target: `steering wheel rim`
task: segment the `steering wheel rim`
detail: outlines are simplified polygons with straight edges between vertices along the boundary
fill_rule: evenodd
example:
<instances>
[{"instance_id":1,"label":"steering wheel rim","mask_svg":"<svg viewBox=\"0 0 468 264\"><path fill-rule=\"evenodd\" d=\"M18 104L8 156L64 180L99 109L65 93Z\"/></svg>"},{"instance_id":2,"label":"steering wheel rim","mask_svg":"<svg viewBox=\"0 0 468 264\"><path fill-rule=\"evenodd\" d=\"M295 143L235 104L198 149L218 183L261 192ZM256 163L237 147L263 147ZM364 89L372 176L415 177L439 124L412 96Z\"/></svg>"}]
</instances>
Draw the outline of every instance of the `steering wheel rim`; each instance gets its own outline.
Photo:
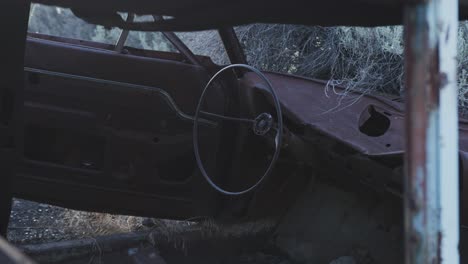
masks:
<instances>
[{"instance_id":1,"label":"steering wheel rim","mask_svg":"<svg viewBox=\"0 0 468 264\"><path fill-rule=\"evenodd\" d=\"M194 149L197 165L206 181L217 191L223 194L233 196L245 194L253 190L261 184L268 176L272 171L275 164L279 157L283 135L283 124L282 113L280 103L271 83L263 73L254 67L244 64L232 64L223 68L213 75L204 88L198 102L194 117L193 134L193 139ZM271 95L272 95L277 116L277 124L275 140L275 151L269 165L261 178L253 185L241 191L228 191L222 188L215 183L213 181L206 171L201 160L199 151L198 132L198 125L201 107L204 98L207 90L216 78L225 71L233 68L243 68L251 71L258 75L267 85L267 88ZM245 119L239 118L238 121L245 121ZM235 118L226 118L229 119L237 119Z\"/></svg>"}]
</instances>

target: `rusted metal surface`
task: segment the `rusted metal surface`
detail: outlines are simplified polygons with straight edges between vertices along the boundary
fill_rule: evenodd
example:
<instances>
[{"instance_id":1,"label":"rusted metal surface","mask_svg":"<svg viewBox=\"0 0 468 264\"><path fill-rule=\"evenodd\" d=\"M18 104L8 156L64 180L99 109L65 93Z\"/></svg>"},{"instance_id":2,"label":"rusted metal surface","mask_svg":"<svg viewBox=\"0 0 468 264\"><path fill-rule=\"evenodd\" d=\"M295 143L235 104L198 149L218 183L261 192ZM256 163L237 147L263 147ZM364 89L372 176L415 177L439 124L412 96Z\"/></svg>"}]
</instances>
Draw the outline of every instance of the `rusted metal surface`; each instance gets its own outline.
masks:
<instances>
[{"instance_id":1,"label":"rusted metal surface","mask_svg":"<svg viewBox=\"0 0 468 264\"><path fill-rule=\"evenodd\" d=\"M405 188L405 263L459 263L458 244L459 240L458 205L458 136L456 70L457 0L433 0L405 6L405 54L407 101L406 106L406 150L405 159L406 165Z\"/></svg>"},{"instance_id":2,"label":"rusted metal surface","mask_svg":"<svg viewBox=\"0 0 468 264\"><path fill-rule=\"evenodd\" d=\"M345 98L339 95L346 90L342 87L326 88L326 82L292 76L271 73L267 75L281 100L285 115L295 123L302 124L314 130L336 139L351 147L357 151L367 155L378 155L401 154L404 146L401 133L404 125L404 109L402 104L381 97L369 96L363 96L357 93L351 93ZM360 132L360 123L364 123L369 111L372 107L378 111L382 119L390 121L389 126L381 126L378 121L374 126L379 134L372 136L367 135L367 130ZM262 89L262 85L258 78L246 73L244 80L250 86Z\"/></svg>"},{"instance_id":3,"label":"rusted metal surface","mask_svg":"<svg viewBox=\"0 0 468 264\"><path fill-rule=\"evenodd\" d=\"M401 156L404 152L405 107L402 102L383 97L350 92L346 97L339 95L345 92L345 88L338 86L327 88L326 82L318 80L309 79L288 75L269 73L267 75L281 100L285 115L294 123L303 125L315 131L322 133L343 143L362 154L375 157L392 156ZM462 150L468 151L468 121L460 118L460 146ZM247 72L243 80L246 85L262 89L261 81Z\"/></svg>"},{"instance_id":4,"label":"rusted metal surface","mask_svg":"<svg viewBox=\"0 0 468 264\"><path fill-rule=\"evenodd\" d=\"M363 154L371 156L384 156L403 155L405 150L404 146L405 104L397 98L385 97L374 95L366 95L350 92L346 98L339 95L346 91L344 87L338 86L326 88L326 82L319 80L303 78L296 76L273 73L268 73L268 77L272 82L276 91L279 95L287 117L295 123L305 125L340 141ZM460 151L468 151L468 120L460 116L459 121L459 139ZM260 81L254 76L248 73L243 79L246 85L262 89ZM359 128L367 121L374 125L373 129L377 135ZM387 117L389 121L388 126L380 122L373 122L376 115L384 118L380 114Z\"/></svg>"}]
</instances>

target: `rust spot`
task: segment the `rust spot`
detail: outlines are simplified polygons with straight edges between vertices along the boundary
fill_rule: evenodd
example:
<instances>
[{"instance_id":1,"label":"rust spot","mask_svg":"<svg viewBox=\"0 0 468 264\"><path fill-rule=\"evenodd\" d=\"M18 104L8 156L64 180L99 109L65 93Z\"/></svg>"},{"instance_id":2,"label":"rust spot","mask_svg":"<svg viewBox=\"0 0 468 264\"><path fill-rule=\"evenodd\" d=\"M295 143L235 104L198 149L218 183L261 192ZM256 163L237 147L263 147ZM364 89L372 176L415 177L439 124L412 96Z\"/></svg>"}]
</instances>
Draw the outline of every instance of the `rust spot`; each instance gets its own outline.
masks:
<instances>
[{"instance_id":1,"label":"rust spot","mask_svg":"<svg viewBox=\"0 0 468 264\"><path fill-rule=\"evenodd\" d=\"M439 103L439 92L442 86L441 85L444 81L445 85L447 82L447 74L439 72L440 64L439 58L437 54L439 54L439 48L438 46L434 49L430 50L430 54L428 55L430 59L429 70L428 74L429 74L429 94L428 102L427 102L430 107L437 107Z\"/></svg>"},{"instance_id":2,"label":"rust spot","mask_svg":"<svg viewBox=\"0 0 468 264\"><path fill-rule=\"evenodd\" d=\"M446 32L445 38L445 42L448 42L449 41L450 33L450 27L452 26L449 25Z\"/></svg>"},{"instance_id":3,"label":"rust spot","mask_svg":"<svg viewBox=\"0 0 468 264\"><path fill-rule=\"evenodd\" d=\"M445 87L448 83L448 78L446 73L443 72L439 74L438 81L439 89L441 89Z\"/></svg>"}]
</instances>

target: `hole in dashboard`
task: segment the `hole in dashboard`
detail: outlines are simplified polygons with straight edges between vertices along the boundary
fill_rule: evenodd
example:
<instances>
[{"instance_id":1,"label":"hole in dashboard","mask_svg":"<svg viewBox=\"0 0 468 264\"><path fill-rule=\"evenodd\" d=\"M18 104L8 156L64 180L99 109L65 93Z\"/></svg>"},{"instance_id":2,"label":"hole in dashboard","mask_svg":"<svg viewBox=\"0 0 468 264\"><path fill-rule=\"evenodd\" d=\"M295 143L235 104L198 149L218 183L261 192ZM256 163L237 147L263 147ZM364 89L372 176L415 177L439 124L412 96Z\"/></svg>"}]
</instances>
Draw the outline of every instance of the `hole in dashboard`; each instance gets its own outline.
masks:
<instances>
[{"instance_id":1,"label":"hole in dashboard","mask_svg":"<svg viewBox=\"0 0 468 264\"><path fill-rule=\"evenodd\" d=\"M359 121L359 131L364 134L372 137L376 137L384 135L386 133L390 126L391 121L387 116L377 110L375 106L371 105L361 114Z\"/></svg>"}]
</instances>

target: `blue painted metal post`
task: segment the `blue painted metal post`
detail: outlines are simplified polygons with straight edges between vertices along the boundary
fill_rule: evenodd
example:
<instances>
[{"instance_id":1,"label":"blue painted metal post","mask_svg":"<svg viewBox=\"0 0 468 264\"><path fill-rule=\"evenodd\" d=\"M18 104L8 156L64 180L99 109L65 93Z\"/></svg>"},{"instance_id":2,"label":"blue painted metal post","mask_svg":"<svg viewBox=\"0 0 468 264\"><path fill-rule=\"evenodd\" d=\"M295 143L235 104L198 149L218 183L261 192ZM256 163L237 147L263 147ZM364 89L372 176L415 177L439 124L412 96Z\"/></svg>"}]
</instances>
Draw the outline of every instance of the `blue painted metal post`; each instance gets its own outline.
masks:
<instances>
[{"instance_id":1,"label":"blue painted metal post","mask_svg":"<svg viewBox=\"0 0 468 264\"><path fill-rule=\"evenodd\" d=\"M405 220L405 263L418 264L436 263L459 264L458 244L459 240L458 151L458 125L456 55L457 48L458 0L416 0L407 3L405 9L405 30L406 102L406 143Z\"/></svg>"}]
</instances>

